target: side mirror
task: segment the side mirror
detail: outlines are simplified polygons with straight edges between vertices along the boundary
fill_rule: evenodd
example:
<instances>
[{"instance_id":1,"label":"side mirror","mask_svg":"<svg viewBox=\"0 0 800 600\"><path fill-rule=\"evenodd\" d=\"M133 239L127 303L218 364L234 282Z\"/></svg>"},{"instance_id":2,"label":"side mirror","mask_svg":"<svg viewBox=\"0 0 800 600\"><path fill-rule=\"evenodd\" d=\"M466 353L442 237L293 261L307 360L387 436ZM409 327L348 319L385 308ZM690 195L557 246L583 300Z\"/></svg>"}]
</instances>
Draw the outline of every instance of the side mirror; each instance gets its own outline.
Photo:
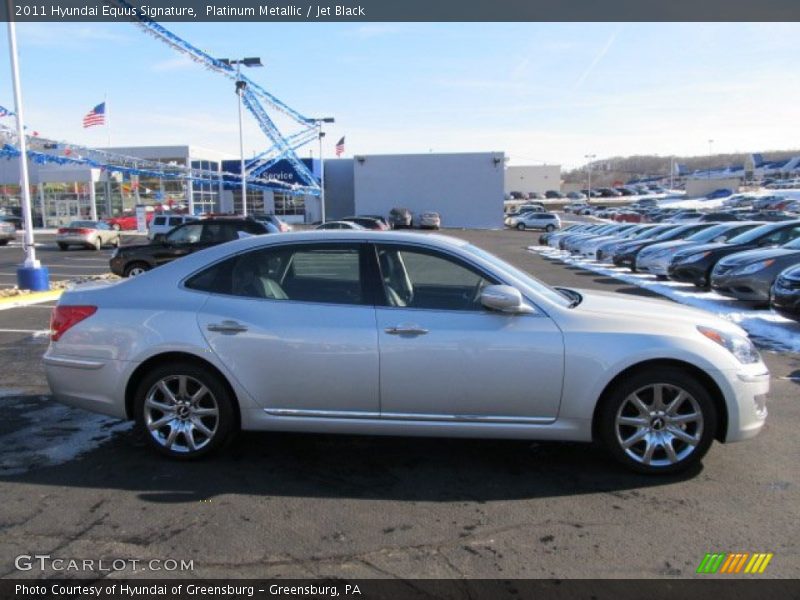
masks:
<instances>
[{"instance_id":1,"label":"side mirror","mask_svg":"<svg viewBox=\"0 0 800 600\"><path fill-rule=\"evenodd\" d=\"M525 303L521 294L517 289L507 285L490 285L483 289L480 298L481 303L484 307L501 312L513 314L526 314L533 313L534 309L529 305Z\"/></svg>"}]
</instances>

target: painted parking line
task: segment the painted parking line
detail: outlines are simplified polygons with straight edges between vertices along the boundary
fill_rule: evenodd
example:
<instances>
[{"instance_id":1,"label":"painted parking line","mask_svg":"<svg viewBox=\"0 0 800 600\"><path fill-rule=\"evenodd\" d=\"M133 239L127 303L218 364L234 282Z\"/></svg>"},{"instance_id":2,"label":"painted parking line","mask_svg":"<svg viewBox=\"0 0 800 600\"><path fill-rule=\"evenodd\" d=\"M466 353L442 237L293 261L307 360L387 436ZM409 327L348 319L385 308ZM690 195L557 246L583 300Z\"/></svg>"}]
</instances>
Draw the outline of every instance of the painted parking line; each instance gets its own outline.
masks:
<instances>
[{"instance_id":1,"label":"painted parking line","mask_svg":"<svg viewBox=\"0 0 800 600\"><path fill-rule=\"evenodd\" d=\"M0 328L0 333L30 333L34 337L44 337L50 335L50 330L48 329L39 330L17 329L4 329Z\"/></svg>"}]
</instances>

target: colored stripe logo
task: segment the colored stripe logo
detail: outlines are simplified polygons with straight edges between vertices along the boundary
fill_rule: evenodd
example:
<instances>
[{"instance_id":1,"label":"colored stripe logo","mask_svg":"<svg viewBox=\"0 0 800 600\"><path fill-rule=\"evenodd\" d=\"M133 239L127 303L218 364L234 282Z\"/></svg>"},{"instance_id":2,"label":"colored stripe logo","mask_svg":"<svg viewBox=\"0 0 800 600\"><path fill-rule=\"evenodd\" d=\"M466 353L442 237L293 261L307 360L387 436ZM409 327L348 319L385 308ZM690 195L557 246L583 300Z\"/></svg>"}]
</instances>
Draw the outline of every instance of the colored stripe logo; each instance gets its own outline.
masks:
<instances>
[{"instance_id":1,"label":"colored stripe logo","mask_svg":"<svg viewBox=\"0 0 800 600\"><path fill-rule=\"evenodd\" d=\"M765 571L774 554L770 553L706 553L696 572L700 574L761 574Z\"/></svg>"}]
</instances>

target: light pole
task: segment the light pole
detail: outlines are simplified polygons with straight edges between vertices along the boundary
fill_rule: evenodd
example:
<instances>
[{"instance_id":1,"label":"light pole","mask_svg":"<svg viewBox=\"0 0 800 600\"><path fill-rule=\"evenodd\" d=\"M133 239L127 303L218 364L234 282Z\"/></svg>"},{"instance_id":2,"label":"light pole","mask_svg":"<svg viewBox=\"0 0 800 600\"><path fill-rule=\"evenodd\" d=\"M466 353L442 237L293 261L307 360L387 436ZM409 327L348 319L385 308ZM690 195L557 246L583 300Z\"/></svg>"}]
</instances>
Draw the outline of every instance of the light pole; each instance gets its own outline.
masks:
<instances>
[{"instance_id":1,"label":"light pole","mask_svg":"<svg viewBox=\"0 0 800 600\"><path fill-rule=\"evenodd\" d=\"M708 179L712 178L711 177L711 163L712 151L712 147L714 140L709 138L708 142L709 148L709 160L708 175Z\"/></svg>"},{"instance_id":2,"label":"light pole","mask_svg":"<svg viewBox=\"0 0 800 600\"><path fill-rule=\"evenodd\" d=\"M263 67L260 57L248 57L241 59L218 59L223 63L229 66L236 65L236 76L235 89L238 99L238 114L240 157L240 170L242 182L242 212L243 216L247 216L247 195L246 182L245 161L243 137L242 98L247 85L245 81L241 80L241 66L252 67Z\"/></svg>"},{"instance_id":3,"label":"light pole","mask_svg":"<svg viewBox=\"0 0 800 600\"><path fill-rule=\"evenodd\" d=\"M325 190L324 167L323 145L322 141L326 133L322 131L322 125L325 123L334 123L335 119L332 117L316 118L314 121L318 127L319 150L320 168L320 194L321 218L322 224L326 222Z\"/></svg>"},{"instance_id":4,"label":"light pole","mask_svg":"<svg viewBox=\"0 0 800 600\"><path fill-rule=\"evenodd\" d=\"M588 173L587 196L587 202L591 201L592 195L591 181L592 161L596 158L596 154L588 154L583 157L589 160L588 167Z\"/></svg>"},{"instance_id":5,"label":"light pole","mask_svg":"<svg viewBox=\"0 0 800 600\"><path fill-rule=\"evenodd\" d=\"M39 291L49 289L49 279L48 269L42 266L36 258L31 210L30 186L28 168L27 141L25 135L24 115L19 70L15 23L9 19L8 25L8 36L17 127L17 132L20 154L19 158L22 208L22 214L25 231L23 241L26 257L22 266L17 269L17 280L19 288ZM11 4L7 4L11 15Z\"/></svg>"}]
</instances>

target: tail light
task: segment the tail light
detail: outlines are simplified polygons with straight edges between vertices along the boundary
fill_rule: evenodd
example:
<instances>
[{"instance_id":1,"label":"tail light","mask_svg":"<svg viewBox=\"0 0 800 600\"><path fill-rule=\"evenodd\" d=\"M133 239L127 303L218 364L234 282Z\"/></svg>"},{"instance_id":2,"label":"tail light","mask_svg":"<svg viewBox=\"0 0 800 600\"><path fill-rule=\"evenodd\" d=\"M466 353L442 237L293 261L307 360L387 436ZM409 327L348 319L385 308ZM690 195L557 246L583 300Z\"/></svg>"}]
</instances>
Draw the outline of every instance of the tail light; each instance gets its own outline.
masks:
<instances>
[{"instance_id":1,"label":"tail light","mask_svg":"<svg viewBox=\"0 0 800 600\"><path fill-rule=\"evenodd\" d=\"M82 235L86 235L92 233L93 230L92 229L84 228L79 228L76 232Z\"/></svg>"},{"instance_id":2,"label":"tail light","mask_svg":"<svg viewBox=\"0 0 800 600\"><path fill-rule=\"evenodd\" d=\"M51 341L58 341L63 334L75 325L94 314L97 310L97 306L75 305L57 305L53 310L50 323L51 337Z\"/></svg>"},{"instance_id":3,"label":"tail light","mask_svg":"<svg viewBox=\"0 0 800 600\"><path fill-rule=\"evenodd\" d=\"M63 234L67 232L67 228L58 228L57 233L59 234Z\"/></svg>"}]
</instances>

